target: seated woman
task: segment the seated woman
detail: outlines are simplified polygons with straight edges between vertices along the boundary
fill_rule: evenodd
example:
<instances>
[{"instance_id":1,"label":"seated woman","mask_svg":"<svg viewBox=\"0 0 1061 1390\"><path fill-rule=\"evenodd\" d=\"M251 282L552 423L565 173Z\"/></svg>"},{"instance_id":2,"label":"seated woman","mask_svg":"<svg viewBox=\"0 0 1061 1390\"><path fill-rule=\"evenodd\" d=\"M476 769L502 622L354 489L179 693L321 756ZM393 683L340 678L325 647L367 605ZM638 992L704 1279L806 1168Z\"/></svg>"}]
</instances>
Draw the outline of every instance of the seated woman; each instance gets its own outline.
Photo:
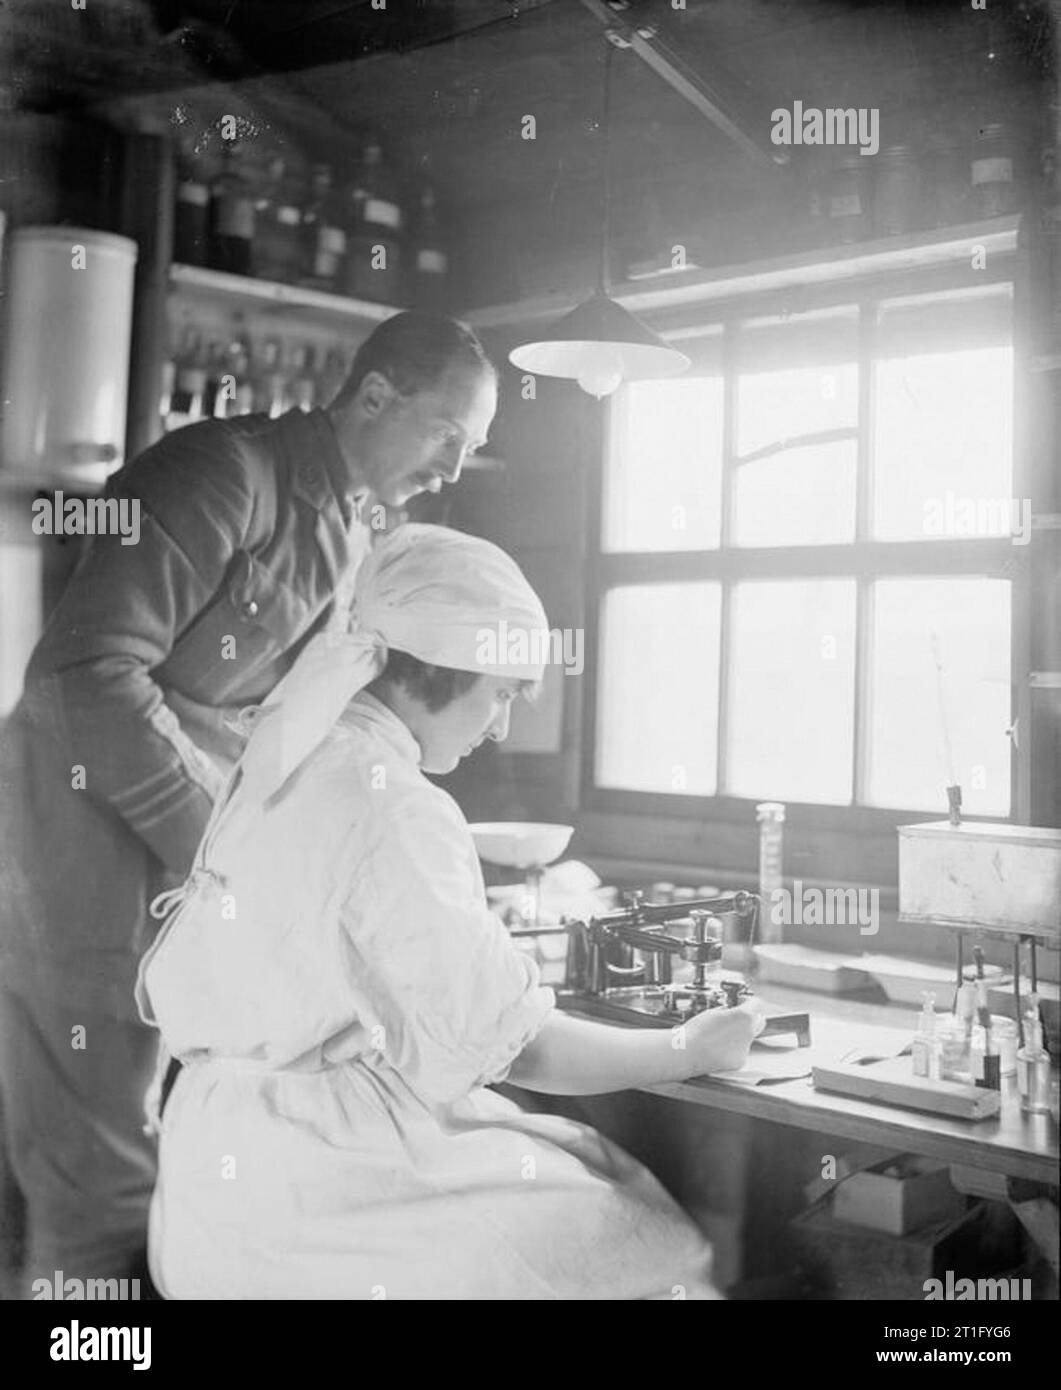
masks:
<instances>
[{"instance_id":1,"label":"seated woman","mask_svg":"<svg viewBox=\"0 0 1061 1390\"><path fill-rule=\"evenodd\" d=\"M151 1211L150 1270L161 1291L170 1298L628 1299L718 1296L709 1282L709 1246L648 1170L590 1128L559 1117L527 1113L486 1087L505 1078L547 1094L598 1093L740 1066L761 1020L754 1006L706 1012L684 1024L681 1044L669 1030L625 1030L564 1017L530 961L488 908L471 834L455 802L423 774L446 772L483 740L506 737L511 700L542 675L541 665L490 665L480 660L489 633L530 633L548 626L540 603L513 561L490 543L442 528L407 524L371 553L358 578L354 633L312 641L263 709L176 907L141 968L138 999L183 1067L162 1111L159 1177Z\"/></svg>"}]
</instances>

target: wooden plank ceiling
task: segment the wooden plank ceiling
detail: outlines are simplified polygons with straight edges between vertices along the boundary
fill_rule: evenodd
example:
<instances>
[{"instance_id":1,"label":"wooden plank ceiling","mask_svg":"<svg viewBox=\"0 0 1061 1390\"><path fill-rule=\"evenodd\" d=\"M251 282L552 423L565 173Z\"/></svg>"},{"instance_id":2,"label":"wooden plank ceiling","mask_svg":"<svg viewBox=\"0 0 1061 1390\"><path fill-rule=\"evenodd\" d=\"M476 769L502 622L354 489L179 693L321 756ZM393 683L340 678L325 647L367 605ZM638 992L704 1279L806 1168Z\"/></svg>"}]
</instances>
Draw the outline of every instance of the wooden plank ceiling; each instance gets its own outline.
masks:
<instances>
[{"instance_id":1,"label":"wooden plank ceiling","mask_svg":"<svg viewBox=\"0 0 1061 1390\"><path fill-rule=\"evenodd\" d=\"M167 128L208 125L236 102L252 113L257 125L308 145L353 151L366 130L378 131L403 167L430 173L465 210L556 196L558 190L588 186L599 177L602 27L574 0L392 0L382 12L364 0L92 0L79 12L60 0L0 0L0 103L9 110L102 112L118 122ZM656 25L661 38L706 79L762 141L773 109L801 98L806 105L877 106L892 119L891 138L914 137L942 122L968 126L1045 78L1050 52L1047 0L1007 0L981 13L950 0L691 0L678 12L665 0L636 0L625 18ZM660 179L670 169L698 167L728 186L735 180L758 178L731 144L629 53L616 63L613 140L618 177L628 183ZM537 140L520 140L521 119L531 113L537 120Z\"/></svg>"}]
</instances>

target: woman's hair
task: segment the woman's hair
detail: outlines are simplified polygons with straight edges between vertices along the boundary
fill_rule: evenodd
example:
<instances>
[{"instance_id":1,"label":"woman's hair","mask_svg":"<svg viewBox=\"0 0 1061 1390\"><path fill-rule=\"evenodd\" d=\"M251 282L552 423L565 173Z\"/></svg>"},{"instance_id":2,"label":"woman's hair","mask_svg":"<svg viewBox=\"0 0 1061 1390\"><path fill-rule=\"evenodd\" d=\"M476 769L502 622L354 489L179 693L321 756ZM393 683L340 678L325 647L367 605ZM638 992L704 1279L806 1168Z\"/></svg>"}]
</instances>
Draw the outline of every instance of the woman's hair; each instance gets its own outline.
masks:
<instances>
[{"instance_id":1,"label":"woman's hair","mask_svg":"<svg viewBox=\"0 0 1061 1390\"><path fill-rule=\"evenodd\" d=\"M372 371L381 373L403 397L434 387L450 367L461 367L498 374L475 332L463 322L445 316L413 311L397 314L381 323L358 348L350 373L331 405L343 406L355 395L363 379Z\"/></svg>"},{"instance_id":2,"label":"woman's hair","mask_svg":"<svg viewBox=\"0 0 1061 1390\"><path fill-rule=\"evenodd\" d=\"M429 712L438 713L474 686L481 673L430 664L402 651L390 648L383 670L374 682L401 685L406 691L425 705ZM520 683L521 693L531 699L538 688L538 682L523 679Z\"/></svg>"}]
</instances>

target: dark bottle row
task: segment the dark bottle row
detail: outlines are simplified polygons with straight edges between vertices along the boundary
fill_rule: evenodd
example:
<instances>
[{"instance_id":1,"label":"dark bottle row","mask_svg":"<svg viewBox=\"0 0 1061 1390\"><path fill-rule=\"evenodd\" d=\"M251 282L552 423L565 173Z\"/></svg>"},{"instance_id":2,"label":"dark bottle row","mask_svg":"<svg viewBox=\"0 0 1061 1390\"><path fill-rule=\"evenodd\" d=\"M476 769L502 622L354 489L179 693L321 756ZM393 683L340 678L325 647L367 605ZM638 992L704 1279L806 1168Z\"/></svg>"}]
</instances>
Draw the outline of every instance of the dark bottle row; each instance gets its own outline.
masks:
<instances>
[{"instance_id":1,"label":"dark bottle row","mask_svg":"<svg viewBox=\"0 0 1061 1390\"><path fill-rule=\"evenodd\" d=\"M275 154L263 164L253 148L237 140L222 140L212 160L185 151L181 157L175 214L174 259L180 263L303 286L375 302L439 310L446 309L449 260L431 186L420 185L411 206L376 140L368 140L350 177L342 182L328 163L306 164L294 154Z\"/></svg>"}]
</instances>

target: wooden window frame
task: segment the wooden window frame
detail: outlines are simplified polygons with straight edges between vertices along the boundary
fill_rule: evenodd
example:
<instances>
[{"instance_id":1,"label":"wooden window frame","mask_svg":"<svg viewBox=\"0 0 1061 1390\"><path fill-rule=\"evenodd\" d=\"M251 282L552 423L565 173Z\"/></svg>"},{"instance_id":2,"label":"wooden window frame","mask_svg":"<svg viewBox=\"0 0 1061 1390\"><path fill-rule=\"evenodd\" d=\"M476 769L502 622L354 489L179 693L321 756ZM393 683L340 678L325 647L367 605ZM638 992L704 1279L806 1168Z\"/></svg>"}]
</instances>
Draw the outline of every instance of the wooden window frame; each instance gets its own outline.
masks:
<instances>
[{"instance_id":1,"label":"wooden window frame","mask_svg":"<svg viewBox=\"0 0 1061 1390\"><path fill-rule=\"evenodd\" d=\"M1029 257L1015 218L989 225L998 232L983 269L973 269L967 249L986 240L983 226L906 239L892 255L863 249L864 269L851 273L856 248L839 248L836 258L792 258L802 273L793 284L781 262L731 275L732 295L716 280L706 297L659 294L662 310L643 315L677 345L722 331L725 408L721 499L722 527L719 549L696 552L606 552L602 550L604 480L610 446L610 408L603 422L601 446L589 479L586 603L586 686L582 709L580 804L602 853L631 857L630 830L653 822L654 861L702 865L703 855L689 853L689 827L696 823L706 835L738 826L754 839L755 799L724 795L707 796L643 792L598 786L595 781L600 614L605 591L619 582L721 581L719 786L723 784L732 584L743 578L853 577L857 584L853 797L864 794L870 585L877 578L957 575L1002 578L1012 582L1011 636L1012 720L1029 727L1027 673L1030 667L1032 602L1029 550L1002 538L881 541L869 539L872 428L869 411L875 307L883 300L1007 284L1013 290L1013 497L1038 496L1028 441L1030 341ZM731 500L735 382L731 351L736 325L748 319L858 305L859 403L855 540L846 544L726 549ZM819 838L841 830L849 847L863 837L894 840L898 824L942 818L947 812L851 804L788 803L788 819ZM1028 821L1031 767L1025 740L1011 756L1011 821ZM880 881L880 852L862 862L856 846L855 859L844 871L850 880ZM820 853L808 856L807 875L836 873ZM622 302L637 310L636 293Z\"/></svg>"}]
</instances>

